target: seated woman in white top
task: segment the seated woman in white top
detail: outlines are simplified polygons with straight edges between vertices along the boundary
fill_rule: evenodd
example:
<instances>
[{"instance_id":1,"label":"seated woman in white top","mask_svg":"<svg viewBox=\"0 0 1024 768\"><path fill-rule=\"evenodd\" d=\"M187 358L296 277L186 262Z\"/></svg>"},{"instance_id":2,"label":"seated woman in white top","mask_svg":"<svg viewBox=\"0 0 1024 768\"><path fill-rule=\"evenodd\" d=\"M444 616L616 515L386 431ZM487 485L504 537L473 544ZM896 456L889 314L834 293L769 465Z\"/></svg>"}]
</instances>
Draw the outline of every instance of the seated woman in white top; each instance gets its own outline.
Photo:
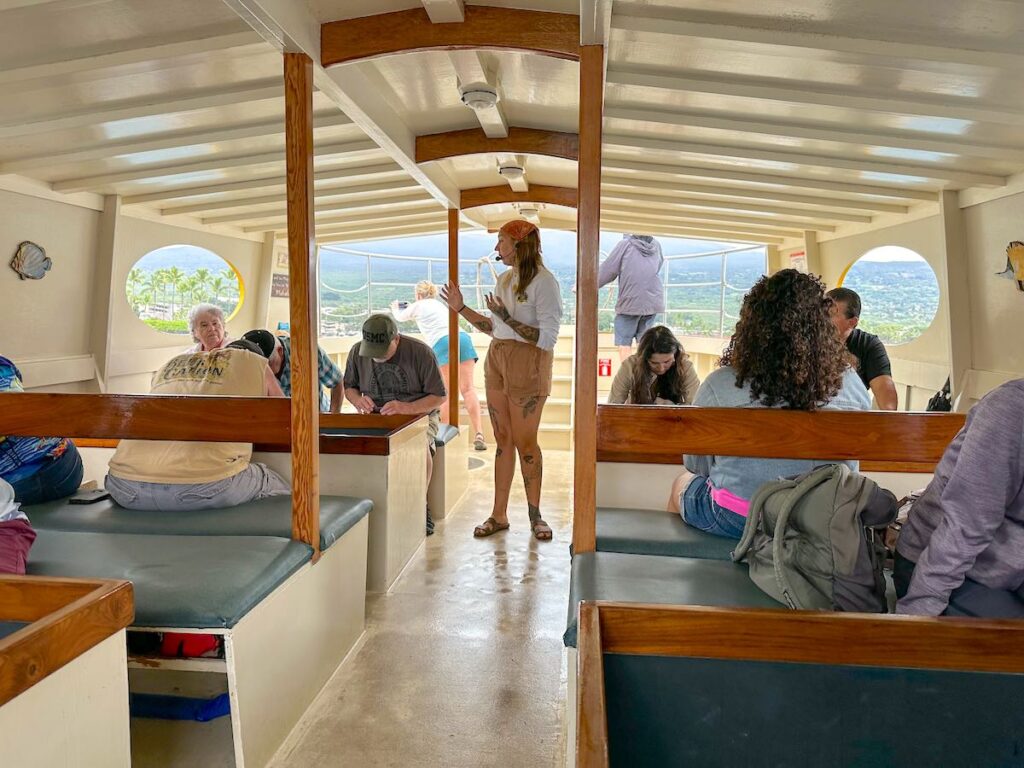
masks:
<instances>
[{"instance_id":1,"label":"seated woman in white top","mask_svg":"<svg viewBox=\"0 0 1024 768\"><path fill-rule=\"evenodd\" d=\"M191 309L188 316L189 330L196 343L186 351L190 353L205 352L225 348L231 340L227 333L225 316L223 310L214 304L206 303L200 303Z\"/></svg>"},{"instance_id":2,"label":"seated woman in white top","mask_svg":"<svg viewBox=\"0 0 1024 768\"><path fill-rule=\"evenodd\" d=\"M542 454L538 442L538 432L544 405L551 391L554 347L557 341L562 315L561 291L557 278L543 266L539 229L526 220L513 220L501 227L496 247L501 261L512 267L499 276L494 294L487 296L488 317L467 307L458 286L450 282L441 294L450 309L463 315L474 327L492 337L485 364L485 386L488 409L496 439L494 504L491 516L474 530L475 537L489 536L509 528L507 508L515 467L514 450L518 452L525 486L531 530L537 540L551 540L553 531L541 517Z\"/></svg>"},{"instance_id":3,"label":"seated woman in white top","mask_svg":"<svg viewBox=\"0 0 1024 768\"><path fill-rule=\"evenodd\" d=\"M869 410L871 402L866 388L848 361L845 346L830 318L832 300L825 295L823 284L815 277L788 268L758 281L744 298L739 320L721 359L721 366L706 378L698 391L694 405L712 407L766 407L810 411L820 409ZM684 522L708 533L738 539L742 536L750 501L760 485L780 477L800 474L828 461L828 457L817 460L736 457L712 455L685 455L685 471L675 480L668 503L668 511L681 514ZM846 462L856 472L857 462Z\"/></svg>"},{"instance_id":4,"label":"seated woman in white top","mask_svg":"<svg viewBox=\"0 0 1024 768\"><path fill-rule=\"evenodd\" d=\"M396 301L391 303L391 312L398 322L415 321L427 345L431 347L437 359L446 392L451 392L449 377L449 354L448 309L437 298L437 288L432 282L424 280L415 285L415 302L410 304ZM459 330L459 388L466 406L474 433L474 448L479 451L487 450L482 430L481 407L474 383L475 365L479 358L468 333ZM441 408L440 420L449 423L449 399Z\"/></svg>"},{"instance_id":5,"label":"seated woman in white top","mask_svg":"<svg viewBox=\"0 0 1024 768\"><path fill-rule=\"evenodd\" d=\"M681 405L693 403L700 383L698 376L682 345L669 328L659 325L650 328L641 336L636 353L629 356L623 361L613 381L607 402L611 404L664 405Z\"/></svg>"}]
</instances>

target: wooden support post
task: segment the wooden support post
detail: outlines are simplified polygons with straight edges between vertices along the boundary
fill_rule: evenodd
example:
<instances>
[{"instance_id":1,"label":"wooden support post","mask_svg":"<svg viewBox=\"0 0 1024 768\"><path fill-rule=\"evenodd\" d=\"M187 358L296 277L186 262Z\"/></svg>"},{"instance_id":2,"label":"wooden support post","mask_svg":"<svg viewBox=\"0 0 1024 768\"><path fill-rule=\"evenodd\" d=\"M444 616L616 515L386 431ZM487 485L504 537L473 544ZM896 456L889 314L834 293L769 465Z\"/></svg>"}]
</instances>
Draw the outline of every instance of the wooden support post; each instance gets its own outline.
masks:
<instances>
[{"instance_id":1,"label":"wooden support post","mask_svg":"<svg viewBox=\"0 0 1024 768\"><path fill-rule=\"evenodd\" d=\"M574 438L574 509L573 546L576 553L594 551L596 543L597 351L598 290L597 285L599 253L604 61L604 46L588 45L580 48L579 149L578 175L577 276L575 351Z\"/></svg>"},{"instance_id":2,"label":"wooden support post","mask_svg":"<svg viewBox=\"0 0 1024 768\"><path fill-rule=\"evenodd\" d=\"M940 194L940 216L943 233L943 266L940 276L940 286L947 305L948 341L947 351L949 356L951 393L954 399L961 395L966 382L966 374L973 368L971 334L971 317L969 277L962 211L959 202L959 192L952 190L943 190Z\"/></svg>"},{"instance_id":3,"label":"wooden support post","mask_svg":"<svg viewBox=\"0 0 1024 768\"><path fill-rule=\"evenodd\" d=\"M449 312L448 336L449 354L449 389L448 393L449 413L449 425L458 428L459 424L459 395L460 391L459 376L459 364L460 360L459 347L459 318L455 313ZM448 279L457 285L459 281L459 217L460 211L456 209L448 209Z\"/></svg>"},{"instance_id":4,"label":"wooden support post","mask_svg":"<svg viewBox=\"0 0 1024 768\"><path fill-rule=\"evenodd\" d=\"M107 194L104 198L104 205L100 220L100 227L96 265L94 270L95 286L93 291L95 311L93 317L90 339L99 391L105 393L109 388L109 364L111 356L111 334L114 323L113 314L115 288L113 284L113 276L118 244L118 233L121 211L121 197Z\"/></svg>"},{"instance_id":5,"label":"wooden support post","mask_svg":"<svg viewBox=\"0 0 1024 768\"><path fill-rule=\"evenodd\" d=\"M288 231L291 355L291 441L293 517L291 538L305 542L314 548L314 558L319 558L319 391L317 346L319 307L316 276L318 272L313 209L313 119L312 114L313 60L304 54L284 52L287 194L287 227Z\"/></svg>"},{"instance_id":6,"label":"wooden support post","mask_svg":"<svg viewBox=\"0 0 1024 768\"><path fill-rule=\"evenodd\" d=\"M808 230L804 234L805 255L806 259L808 273L821 277L824 272L820 254L820 247L817 238L817 232Z\"/></svg>"}]
</instances>

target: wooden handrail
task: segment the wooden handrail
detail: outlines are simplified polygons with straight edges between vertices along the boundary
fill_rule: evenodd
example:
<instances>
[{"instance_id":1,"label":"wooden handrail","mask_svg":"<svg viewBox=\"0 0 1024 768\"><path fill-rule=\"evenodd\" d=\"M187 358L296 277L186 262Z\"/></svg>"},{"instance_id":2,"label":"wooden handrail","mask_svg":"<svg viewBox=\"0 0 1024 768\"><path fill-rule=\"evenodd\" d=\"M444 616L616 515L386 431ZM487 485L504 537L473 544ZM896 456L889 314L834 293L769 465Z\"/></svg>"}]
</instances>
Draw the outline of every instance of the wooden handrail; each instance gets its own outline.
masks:
<instances>
[{"instance_id":1,"label":"wooden handrail","mask_svg":"<svg viewBox=\"0 0 1024 768\"><path fill-rule=\"evenodd\" d=\"M130 439L248 442L288 446L290 442L290 401L280 398L261 398L137 395L2 393L0 397L13 399L0 401L0 435L40 436L53 435L82 439L86 447L111 447L109 440ZM385 429L389 436L420 420L421 416L394 416L322 413L319 417L319 428L362 429Z\"/></svg>"},{"instance_id":2,"label":"wooden handrail","mask_svg":"<svg viewBox=\"0 0 1024 768\"><path fill-rule=\"evenodd\" d=\"M133 588L128 581L87 580L9 576L0 576L0 621L32 622L28 626L0 640L0 707L4 704L109 637L130 625L134 619Z\"/></svg>"},{"instance_id":3,"label":"wooden handrail","mask_svg":"<svg viewBox=\"0 0 1024 768\"><path fill-rule=\"evenodd\" d=\"M866 412L824 410L813 412L760 408L725 408L601 405L598 409L598 461L679 464L683 453L775 458L885 461L935 465L964 422L963 414Z\"/></svg>"},{"instance_id":4,"label":"wooden handrail","mask_svg":"<svg viewBox=\"0 0 1024 768\"><path fill-rule=\"evenodd\" d=\"M1024 638L1024 621L881 616L864 614L651 605L584 601L580 606L578 649L577 767L586 768L608 768L606 692L603 675L603 660L606 653L820 664L1020 674L1024 669L1020 648Z\"/></svg>"}]
</instances>

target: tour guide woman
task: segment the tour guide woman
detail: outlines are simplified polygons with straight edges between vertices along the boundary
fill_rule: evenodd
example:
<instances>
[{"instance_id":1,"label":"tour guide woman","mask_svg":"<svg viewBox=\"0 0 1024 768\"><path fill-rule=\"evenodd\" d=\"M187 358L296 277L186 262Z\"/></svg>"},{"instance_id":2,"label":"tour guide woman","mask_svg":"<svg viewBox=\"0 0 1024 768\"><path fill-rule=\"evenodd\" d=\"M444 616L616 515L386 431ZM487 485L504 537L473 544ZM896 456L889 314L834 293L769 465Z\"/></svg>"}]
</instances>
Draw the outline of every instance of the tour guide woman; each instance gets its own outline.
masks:
<instances>
[{"instance_id":1,"label":"tour guide woman","mask_svg":"<svg viewBox=\"0 0 1024 768\"><path fill-rule=\"evenodd\" d=\"M541 517L542 456L537 437L544 404L551 391L553 354L560 326L562 307L560 287L554 275L542 265L539 228L524 220L513 220L501 227L496 248L500 259L512 268L499 275L494 293L486 296L486 304L491 313L490 318L466 307L460 288L452 282L441 292L450 309L465 317L474 327L492 337L485 363L485 388L487 405L497 445L495 456L495 493L492 515L474 530L475 537L484 537L509 528L507 508L515 468L513 448L518 452L525 486L531 530L538 540L551 540L553 531Z\"/></svg>"}]
</instances>

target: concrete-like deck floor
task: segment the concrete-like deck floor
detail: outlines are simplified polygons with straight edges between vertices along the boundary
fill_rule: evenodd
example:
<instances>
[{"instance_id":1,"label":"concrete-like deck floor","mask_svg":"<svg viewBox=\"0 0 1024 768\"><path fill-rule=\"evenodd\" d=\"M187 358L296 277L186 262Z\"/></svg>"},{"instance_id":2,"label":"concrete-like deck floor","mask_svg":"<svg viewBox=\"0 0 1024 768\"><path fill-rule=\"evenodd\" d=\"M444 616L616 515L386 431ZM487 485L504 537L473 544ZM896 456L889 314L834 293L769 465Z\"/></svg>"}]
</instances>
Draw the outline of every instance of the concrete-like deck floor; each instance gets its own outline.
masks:
<instances>
[{"instance_id":1,"label":"concrete-like deck floor","mask_svg":"<svg viewBox=\"0 0 1024 768\"><path fill-rule=\"evenodd\" d=\"M471 472L470 490L453 515L441 522L388 595L369 595L365 642L334 676L272 763L273 768L300 766L364 766L537 767L563 765L566 673L561 636L564 630L570 568L569 535L572 464L570 452L546 451L542 512L554 531L554 541L538 542L530 535L521 480L517 471L510 508L511 530L480 540L472 538L472 528L488 516L492 505L492 445L487 452L472 454L486 459L485 466Z\"/></svg>"}]
</instances>

